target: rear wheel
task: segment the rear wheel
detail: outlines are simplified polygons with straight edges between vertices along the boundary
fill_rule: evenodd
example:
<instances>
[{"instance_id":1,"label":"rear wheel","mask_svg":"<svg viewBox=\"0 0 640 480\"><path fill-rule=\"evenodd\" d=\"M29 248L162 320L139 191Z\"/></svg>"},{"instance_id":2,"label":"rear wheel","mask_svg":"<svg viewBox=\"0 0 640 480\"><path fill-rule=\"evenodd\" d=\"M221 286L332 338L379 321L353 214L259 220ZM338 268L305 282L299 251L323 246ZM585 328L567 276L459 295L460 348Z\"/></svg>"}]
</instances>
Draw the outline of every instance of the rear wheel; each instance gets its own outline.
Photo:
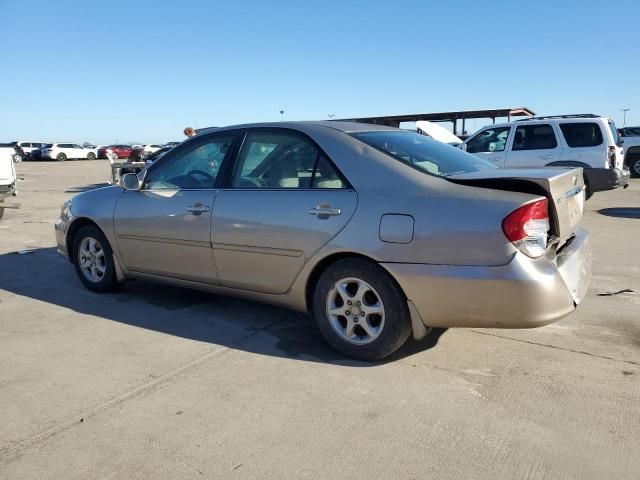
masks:
<instances>
[{"instance_id":1,"label":"rear wheel","mask_svg":"<svg viewBox=\"0 0 640 480\"><path fill-rule=\"evenodd\" d=\"M23 155L18 153L19 154L15 154L13 158L14 158L14 162L18 163L23 161Z\"/></svg>"},{"instance_id":2,"label":"rear wheel","mask_svg":"<svg viewBox=\"0 0 640 480\"><path fill-rule=\"evenodd\" d=\"M56 156L56 160L59 161L66 161L67 157L64 153L60 153Z\"/></svg>"},{"instance_id":3,"label":"rear wheel","mask_svg":"<svg viewBox=\"0 0 640 480\"><path fill-rule=\"evenodd\" d=\"M634 158L629 161L629 169L630 171L632 176L636 178L640 178L640 156Z\"/></svg>"},{"instance_id":4,"label":"rear wheel","mask_svg":"<svg viewBox=\"0 0 640 480\"><path fill-rule=\"evenodd\" d=\"M90 160L94 160L96 159L96 155L92 152L89 152L87 155L87 159Z\"/></svg>"},{"instance_id":5,"label":"rear wheel","mask_svg":"<svg viewBox=\"0 0 640 480\"><path fill-rule=\"evenodd\" d=\"M384 269L369 261L358 259L344 259L332 265L320 276L314 292L313 311L315 319L322 334L329 344L339 352L354 358L369 361L382 359L398 349L407 339L411 332L410 316L403 292Z\"/></svg>"},{"instance_id":6,"label":"rear wheel","mask_svg":"<svg viewBox=\"0 0 640 480\"><path fill-rule=\"evenodd\" d=\"M85 226L78 231L73 241L73 245L74 263L77 274L84 285L89 289L98 292L108 292L116 290L119 285L115 273L115 266L113 258L113 253L108 241L101 231L96 226Z\"/></svg>"}]
</instances>

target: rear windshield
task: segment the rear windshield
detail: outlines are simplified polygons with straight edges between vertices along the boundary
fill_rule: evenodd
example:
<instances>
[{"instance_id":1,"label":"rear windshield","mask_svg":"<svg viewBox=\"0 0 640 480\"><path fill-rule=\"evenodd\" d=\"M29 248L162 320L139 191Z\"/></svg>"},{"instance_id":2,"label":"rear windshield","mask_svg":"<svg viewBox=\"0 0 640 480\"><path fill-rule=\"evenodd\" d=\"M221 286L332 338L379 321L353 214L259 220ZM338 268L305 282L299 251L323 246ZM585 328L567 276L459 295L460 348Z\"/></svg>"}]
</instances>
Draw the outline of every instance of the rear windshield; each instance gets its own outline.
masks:
<instances>
[{"instance_id":1,"label":"rear windshield","mask_svg":"<svg viewBox=\"0 0 640 480\"><path fill-rule=\"evenodd\" d=\"M428 174L440 177L445 177L453 175L497 168L494 164L449 145L437 141L417 133L404 131L372 131L352 133L352 136L368 145L377 149L406 164Z\"/></svg>"},{"instance_id":2,"label":"rear windshield","mask_svg":"<svg viewBox=\"0 0 640 480\"><path fill-rule=\"evenodd\" d=\"M609 119L608 124L614 139L615 144L618 146L622 146L623 142L621 138L618 133L618 131L613 121Z\"/></svg>"}]
</instances>

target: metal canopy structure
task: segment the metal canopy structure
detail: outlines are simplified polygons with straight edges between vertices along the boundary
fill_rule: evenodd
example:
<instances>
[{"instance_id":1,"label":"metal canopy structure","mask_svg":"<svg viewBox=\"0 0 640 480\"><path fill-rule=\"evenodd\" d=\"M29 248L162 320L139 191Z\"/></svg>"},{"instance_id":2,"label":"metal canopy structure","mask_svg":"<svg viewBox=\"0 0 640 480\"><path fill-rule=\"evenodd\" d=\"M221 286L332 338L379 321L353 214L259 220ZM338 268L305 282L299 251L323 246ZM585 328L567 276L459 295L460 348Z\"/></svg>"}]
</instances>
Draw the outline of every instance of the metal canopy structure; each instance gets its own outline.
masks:
<instances>
[{"instance_id":1,"label":"metal canopy structure","mask_svg":"<svg viewBox=\"0 0 640 480\"><path fill-rule=\"evenodd\" d=\"M479 110L434 113L425 113L401 115L383 116L340 119L342 121L353 121L357 122L383 125L395 127L399 127L400 123L407 122L413 122L421 120L436 122L453 122L453 133L457 135L458 131L457 126L458 120L462 120L462 132L464 135L465 129L465 120L483 118L490 119L495 123L496 118L507 118L508 122L513 117L526 117L530 118L535 116L535 112L526 107Z\"/></svg>"}]
</instances>

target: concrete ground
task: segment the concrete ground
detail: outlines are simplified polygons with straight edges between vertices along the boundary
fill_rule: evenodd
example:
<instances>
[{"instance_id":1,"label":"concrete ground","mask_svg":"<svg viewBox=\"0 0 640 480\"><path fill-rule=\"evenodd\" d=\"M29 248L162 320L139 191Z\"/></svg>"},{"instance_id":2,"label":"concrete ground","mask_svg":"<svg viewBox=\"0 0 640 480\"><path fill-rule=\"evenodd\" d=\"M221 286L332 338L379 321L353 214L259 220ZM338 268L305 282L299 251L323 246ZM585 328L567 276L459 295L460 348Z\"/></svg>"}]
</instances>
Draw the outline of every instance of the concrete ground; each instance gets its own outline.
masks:
<instances>
[{"instance_id":1,"label":"concrete ground","mask_svg":"<svg viewBox=\"0 0 640 480\"><path fill-rule=\"evenodd\" d=\"M71 265L55 253L53 228L61 203L76 192L108 180L108 162L63 162L18 164L21 210L8 210L0 223L0 479L238 478L419 479L640 478L640 181L634 180L630 189L597 194L588 204L584 224L593 236L594 274L588 296L578 312L552 326L516 331L467 329L436 331L423 342L410 342L387 363L367 364L346 359L327 348L308 317L265 305L137 281L129 283L119 294L98 295L82 287Z\"/></svg>"}]
</instances>

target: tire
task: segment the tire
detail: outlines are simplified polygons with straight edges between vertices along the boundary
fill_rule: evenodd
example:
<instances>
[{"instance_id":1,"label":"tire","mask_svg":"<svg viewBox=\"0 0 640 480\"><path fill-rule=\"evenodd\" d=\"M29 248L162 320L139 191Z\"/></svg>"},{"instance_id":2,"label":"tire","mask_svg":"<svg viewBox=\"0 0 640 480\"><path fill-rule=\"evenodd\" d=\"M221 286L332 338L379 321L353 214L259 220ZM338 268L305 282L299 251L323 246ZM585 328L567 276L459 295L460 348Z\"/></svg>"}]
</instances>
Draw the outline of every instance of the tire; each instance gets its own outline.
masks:
<instances>
[{"instance_id":1,"label":"tire","mask_svg":"<svg viewBox=\"0 0 640 480\"><path fill-rule=\"evenodd\" d=\"M24 159L23 155L19 154L15 154L13 158L15 163L19 163L23 161Z\"/></svg>"},{"instance_id":2,"label":"tire","mask_svg":"<svg viewBox=\"0 0 640 480\"><path fill-rule=\"evenodd\" d=\"M632 158L629 162L629 169L631 173L631 176L635 178L640 178L640 157Z\"/></svg>"},{"instance_id":3,"label":"tire","mask_svg":"<svg viewBox=\"0 0 640 480\"><path fill-rule=\"evenodd\" d=\"M101 293L116 291L120 285L117 280L115 272L115 267L113 257L113 252L108 241L101 231L96 226L85 226L78 231L73 240L73 262L78 276L83 284L90 290ZM82 252L89 252L93 254L92 256L85 256ZM98 274L101 270L103 274Z\"/></svg>"},{"instance_id":4,"label":"tire","mask_svg":"<svg viewBox=\"0 0 640 480\"><path fill-rule=\"evenodd\" d=\"M91 152L87 154L87 159L90 160L94 160L96 159L96 155L92 152Z\"/></svg>"},{"instance_id":5,"label":"tire","mask_svg":"<svg viewBox=\"0 0 640 480\"><path fill-rule=\"evenodd\" d=\"M375 263L360 259L344 259L333 264L322 273L315 288L313 299L313 315L322 335L331 346L340 353L359 360L373 361L385 358L403 345L411 333L410 315L404 293L387 272ZM345 314L353 315L349 323ZM339 314L330 314L331 309ZM340 290L335 286L340 284Z\"/></svg>"},{"instance_id":6,"label":"tire","mask_svg":"<svg viewBox=\"0 0 640 480\"><path fill-rule=\"evenodd\" d=\"M4 208L0 208L0 220L3 217L5 209ZM0 199L0 204L4 202L4 199Z\"/></svg>"},{"instance_id":7,"label":"tire","mask_svg":"<svg viewBox=\"0 0 640 480\"><path fill-rule=\"evenodd\" d=\"M67 160L67 156L63 153L59 153L56 157L56 160L62 162Z\"/></svg>"}]
</instances>

